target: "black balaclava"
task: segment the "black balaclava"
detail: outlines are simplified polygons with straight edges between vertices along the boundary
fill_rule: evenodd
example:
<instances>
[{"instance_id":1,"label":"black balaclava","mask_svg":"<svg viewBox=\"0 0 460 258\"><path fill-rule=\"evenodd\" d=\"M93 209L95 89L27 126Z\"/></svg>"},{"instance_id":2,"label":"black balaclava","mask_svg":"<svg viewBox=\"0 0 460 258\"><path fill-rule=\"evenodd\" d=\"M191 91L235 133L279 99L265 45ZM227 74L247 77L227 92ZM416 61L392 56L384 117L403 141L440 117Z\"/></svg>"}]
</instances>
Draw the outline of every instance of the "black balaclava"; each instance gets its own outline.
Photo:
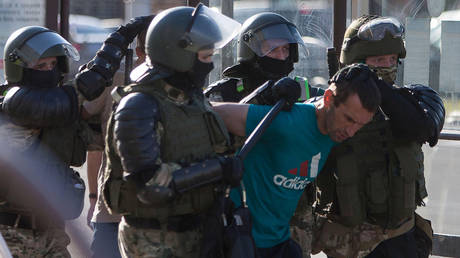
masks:
<instances>
[{"instance_id":1,"label":"black balaclava","mask_svg":"<svg viewBox=\"0 0 460 258\"><path fill-rule=\"evenodd\" d=\"M58 85L62 78L62 75L56 65L52 70L44 71L37 70L29 68L23 68L23 79L21 83L22 85L27 87L42 88L50 88L58 86Z\"/></svg>"},{"instance_id":2,"label":"black balaclava","mask_svg":"<svg viewBox=\"0 0 460 258\"><path fill-rule=\"evenodd\" d=\"M187 72L177 72L165 79L166 82L170 84L176 88L186 91L193 88L200 88L204 87L205 82L206 78L211 71L214 67L214 63L206 63L202 62L196 58L193 66L191 70Z\"/></svg>"},{"instance_id":3,"label":"black balaclava","mask_svg":"<svg viewBox=\"0 0 460 258\"><path fill-rule=\"evenodd\" d=\"M262 74L268 79L273 80L277 80L288 75L294 68L290 57L286 58L285 60L281 60L273 58L266 56L262 57L257 57L255 64L256 69L259 69Z\"/></svg>"}]
</instances>

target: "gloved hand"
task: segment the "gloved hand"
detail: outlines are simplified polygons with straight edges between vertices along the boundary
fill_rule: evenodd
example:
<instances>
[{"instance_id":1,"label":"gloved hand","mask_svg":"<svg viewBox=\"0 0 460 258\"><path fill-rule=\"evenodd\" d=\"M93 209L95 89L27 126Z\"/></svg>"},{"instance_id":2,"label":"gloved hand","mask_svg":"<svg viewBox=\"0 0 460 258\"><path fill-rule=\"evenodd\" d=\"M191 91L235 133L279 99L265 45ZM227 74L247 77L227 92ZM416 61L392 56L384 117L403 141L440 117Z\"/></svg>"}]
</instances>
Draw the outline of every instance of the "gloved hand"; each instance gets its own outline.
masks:
<instances>
[{"instance_id":1,"label":"gloved hand","mask_svg":"<svg viewBox=\"0 0 460 258\"><path fill-rule=\"evenodd\" d=\"M300 98L301 90L299 83L293 79L292 79L288 77L284 77L274 83L271 88L272 94L275 100L277 101L284 98L286 101L285 106L284 104L283 110L289 111L297 100Z\"/></svg>"},{"instance_id":2,"label":"gloved hand","mask_svg":"<svg viewBox=\"0 0 460 258\"><path fill-rule=\"evenodd\" d=\"M242 179L244 169L243 168L243 161L237 156L234 156L230 157L224 157L220 158L220 160L222 168L223 178L225 182L229 184L233 187L239 186L240 182Z\"/></svg>"},{"instance_id":3,"label":"gloved hand","mask_svg":"<svg viewBox=\"0 0 460 258\"><path fill-rule=\"evenodd\" d=\"M126 31L124 31L121 34L127 37L128 41L133 41L136 36L142 31L145 29L147 29L151 22L155 16L156 15L150 15L146 16L141 16L130 19L130 21L125 25Z\"/></svg>"},{"instance_id":4,"label":"gloved hand","mask_svg":"<svg viewBox=\"0 0 460 258\"><path fill-rule=\"evenodd\" d=\"M153 14L149 16L142 16L131 19L125 26L120 26L115 32L111 33L102 46L97 52L95 57L86 64L80 67L78 73L75 78L74 83L79 92L88 100L93 100L102 94L105 88L111 86L113 77L120 65L122 59L126 53L129 45L139 33L140 33L145 29L147 29L154 16Z\"/></svg>"}]
</instances>

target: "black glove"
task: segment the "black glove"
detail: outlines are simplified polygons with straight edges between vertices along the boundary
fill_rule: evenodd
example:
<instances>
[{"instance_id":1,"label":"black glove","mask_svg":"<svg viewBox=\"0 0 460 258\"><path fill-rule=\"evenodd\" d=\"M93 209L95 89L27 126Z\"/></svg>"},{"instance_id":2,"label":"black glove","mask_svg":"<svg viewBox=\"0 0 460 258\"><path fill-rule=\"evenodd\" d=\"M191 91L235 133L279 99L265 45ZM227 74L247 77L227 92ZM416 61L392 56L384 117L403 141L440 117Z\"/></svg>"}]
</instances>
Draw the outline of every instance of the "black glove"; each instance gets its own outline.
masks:
<instances>
[{"instance_id":1,"label":"black glove","mask_svg":"<svg viewBox=\"0 0 460 258\"><path fill-rule=\"evenodd\" d=\"M142 16L131 19L129 23L124 26L121 26L106 39L102 47L97 52L95 57L86 64L79 68L79 72L76 76L74 82L76 87L83 96L88 100L92 100L101 95L105 88L111 86L113 77L119 68L122 59L126 53L129 45L139 33L140 33L145 29L147 29L154 16L153 14L149 16Z\"/></svg>"},{"instance_id":2,"label":"black glove","mask_svg":"<svg viewBox=\"0 0 460 258\"><path fill-rule=\"evenodd\" d=\"M289 111L297 100L300 98L301 92L300 84L296 81L295 80L288 77L284 77L274 83L271 89L273 97L277 101L281 99L285 99L286 101L285 106L284 104L283 110Z\"/></svg>"},{"instance_id":3,"label":"black glove","mask_svg":"<svg viewBox=\"0 0 460 258\"><path fill-rule=\"evenodd\" d=\"M232 156L234 157L230 157L220 158L220 160L222 168L222 172L224 181L233 187L239 186L240 182L242 178L244 169L243 168L243 162L240 158L239 156Z\"/></svg>"},{"instance_id":4,"label":"black glove","mask_svg":"<svg viewBox=\"0 0 460 258\"><path fill-rule=\"evenodd\" d=\"M121 34L127 37L128 41L133 41L136 36L145 29L147 29L151 22L155 16L156 15L149 15L147 16L141 16L130 19L129 24L128 22L125 26L126 30L123 30Z\"/></svg>"}]
</instances>

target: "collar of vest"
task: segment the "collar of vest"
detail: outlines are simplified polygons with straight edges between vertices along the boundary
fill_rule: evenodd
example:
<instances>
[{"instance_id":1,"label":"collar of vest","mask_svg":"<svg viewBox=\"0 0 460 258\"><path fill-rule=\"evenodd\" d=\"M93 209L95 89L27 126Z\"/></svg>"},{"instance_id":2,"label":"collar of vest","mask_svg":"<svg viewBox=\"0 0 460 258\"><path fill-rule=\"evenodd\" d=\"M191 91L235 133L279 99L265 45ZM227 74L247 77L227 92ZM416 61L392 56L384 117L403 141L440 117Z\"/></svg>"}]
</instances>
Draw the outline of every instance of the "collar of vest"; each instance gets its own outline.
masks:
<instances>
[{"instance_id":1,"label":"collar of vest","mask_svg":"<svg viewBox=\"0 0 460 258\"><path fill-rule=\"evenodd\" d=\"M144 92L146 93L150 92L162 95L171 101L179 105L183 105L189 102L190 98L184 91L176 88L168 84L162 80L157 80L153 81L149 81L144 83L136 83L125 86L119 86L113 89L111 93L113 100L118 103L123 97L131 93L136 92Z\"/></svg>"}]
</instances>

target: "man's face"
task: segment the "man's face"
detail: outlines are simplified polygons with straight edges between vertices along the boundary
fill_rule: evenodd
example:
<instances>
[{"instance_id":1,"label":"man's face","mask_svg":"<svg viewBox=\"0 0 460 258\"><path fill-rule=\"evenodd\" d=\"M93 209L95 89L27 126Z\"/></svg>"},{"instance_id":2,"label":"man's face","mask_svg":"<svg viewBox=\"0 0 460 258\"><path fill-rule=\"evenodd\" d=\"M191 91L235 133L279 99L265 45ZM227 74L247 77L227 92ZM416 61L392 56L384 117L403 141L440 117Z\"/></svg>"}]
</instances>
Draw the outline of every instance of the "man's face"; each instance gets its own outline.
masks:
<instances>
[{"instance_id":1,"label":"man's face","mask_svg":"<svg viewBox=\"0 0 460 258\"><path fill-rule=\"evenodd\" d=\"M212 57L214 54L214 49L206 49L198 51L198 60L204 63L211 63L212 61Z\"/></svg>"},{"instance_id":2,"label":"man's face","mask_svg":"<svg viewBox=\"0 0 460 258\"><path fill-rule=\"evenodd\" d=\"M49 71L53 69L56 66L57 62L57 58L55 57L47 57L39 59L35 64L28 65L30 66L28 67L35 70L44 71Z\"/></svg>"},{"instance_id":3,"label":"man's face","mask_svg":"<svg viewBox=\"0 0 460 258\"><path fill-rule=\"evenodd\" d=\"M269 39L271 40L266 40L262 42L261 47L261 52L263 53L267 53L264 55L275 59L282 60L286 60L289 56L289 50L290 46L288 42L286 40L280 39Z\"/></svg>"},{"instance_id":4,"label":"man's face","mask_svg":"<svg viewBox=\"0 0 460 258\"><path fill-rule=\"evenodd\" d=\"M352 94L342 103L337 106L335 106L333 102L333 98L328 100L325 99L325 104L327 107L325 123L327 133L333 141L337 142L341 142L346 139L353 136L359 129L371 120L374 114L363 107L359 98L357 94Z\"/></svg>"},{"instance_id":5,"label":"man's face","mask_svg":"<svg viewBox=\"0 0 460 258\"><path fill-rule=\"evenodd\" d=\"M396 54L388 54L390 55L372 56L368 57L365 59L365 63L371 67L391 67L397 64L398 60L398 55Z\"/></svg>"}]
</instances>

